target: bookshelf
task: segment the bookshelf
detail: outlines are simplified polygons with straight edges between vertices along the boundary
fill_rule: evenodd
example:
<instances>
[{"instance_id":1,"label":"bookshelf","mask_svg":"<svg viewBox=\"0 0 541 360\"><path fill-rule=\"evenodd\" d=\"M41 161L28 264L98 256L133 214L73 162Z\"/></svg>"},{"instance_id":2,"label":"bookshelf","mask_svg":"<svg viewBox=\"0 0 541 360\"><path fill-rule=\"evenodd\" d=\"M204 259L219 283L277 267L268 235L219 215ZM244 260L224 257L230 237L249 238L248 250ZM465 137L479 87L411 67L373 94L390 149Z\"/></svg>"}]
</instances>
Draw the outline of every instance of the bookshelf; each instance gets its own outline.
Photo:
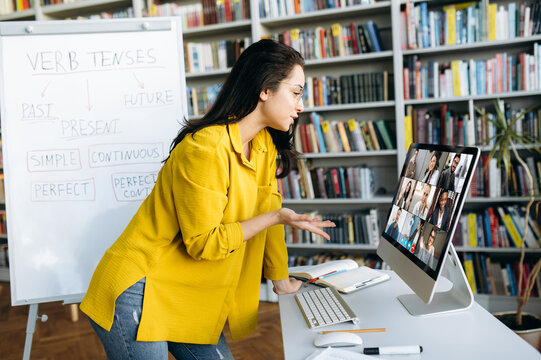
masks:
<instances>
[{"instance_id":1,"label":"bookshelf","mask_svg":"<svg viewBox=\"0 0 541 360\"><path fill-rule=\"evenodd\" d=\"M36 0L31 2L33 6L24 10L7 13L0 12L0 21L21 21L36 20L40 21L47 20L52 20L75 19L79 17L84 18L92 16L97 17L114 17L139 17L143 16L143 2L139 0L84 0L73 2L67 2L49 5L44 5L44 1Z\"/></svg>"},{"instance_id":2,"label":"bookshelf","mask_svg":"<svg viewBox=\"0 0 541 360\"><path fill-rule=\"evenodd\" d=\"M430 61L442 63L456 60L466 61L470 59L483 60L503 51L513 54L524 52L532 53L533 45L541 43L541 34L504 39L486 40L488 34L482 34L476 42L449 45L445 44L413 49L402 47L402 39L409 35L401 29L401 12L406 8L406 1L376 1L371 4L359 4L336 8L305 11L295 14L287 11L271 16L263 16L265 1L249 0L243 3L246 9L242 19L183 29L184 43L198 43L240 39L251 42L289 30L310 31L319 26L327 29L335 24L365 23L370 20L378 25L383 45L383 51L322 58L306 58L305 72L307 77L322 75L336 77L346 74L386 71L393 76L387 100L371 102L306 106L300 119L300 123L310 123L309 113L316 112L329 121L345 121L351 118L362 120L385 119L393 128L394 149L324 153L306 153L301 157L315 167L364 165L375 168L376 182L381 191L368 199L284 199L283 204L297 211L346 212L365 211L376 208L380 219L386 216L398 173L406 155L405 124L403 120L409 109L425 108L436 113L441 104L447 104L453 111L475 117L475 106L491 108L495 99L501 99L517 108L526 108L536 103L541 95L541 88L489 94L473 94L456 96L413 98L405 98L403 72L410 58L415 57L423 63ZM125 0L85 0L75 3L45 6L36 1L34 8L14 13L0 15L0 21L27 20L45 20L93 14L104 10L132 8L134 16L155 15L160 11L151 1ZM291 254L305 254L325 251L375 255L376 246L363 244L287 244ZM196 72L186 72L187 87L202 88L211 87L222 82L228 74L230 67ZM463 211L482 209L499 204L525 204L524 197L515 196L468 198ZM515 248L475 248L460 245L457 249L460 254L481 252L497 258L518 259L519 250ZM436 1L411 1L412 8L428 3L427 11L443 11L444 6L463 3L459 1ZM497 0L489 3L506 7L511 3L521 4L517 1ZM500 303L514 304L514 298L494 295ZM203 3L195 0L176 2L180 7ZM539 257L539 249L527 249L527 257ZM490 147L484 146L482 150L484 155L488 154ZM482 0L477 4L488 5L488 0ZM204 108L200 113L189 118L200 118ZM485 295L479 295L479 299L490 298Z\"/></svg>"},{"instance_id":3,"label":"bookshelf","mask_svg":"<svg viewBox=\"0 0 541 360\"><path fill-rule=\"evenodd\" d=\"M411 72L412 58L419 61L422 67L430 62L441 63L456 61L467 62L472 60L475 65L479 61L486 61L503 53L505 57L518 56L519 53L536 54L535 46L541 42L541 35L533 33L527 36L517 33L513 36L500 33L497 39L488 40L491 31L477 33L477 41L450 45L446 43L434 46L421 46L415 49L411 48L408 36L411 32L409 27L405 33L406 47L403 40L395 56L399 54L402 73L406 67ZM467 114L471 120L477 117L475 106L479 108L487 107L487 112L494 111L494 102L499 99L511 105L513 109L527 109L536 104L541 94L541 84L537 83L527 89L517 87L489 93L474 91L471 85L469 94L453 94L442 97L412 96L408 97L402 91L402 97L397 100L397 105L403 109L403 115L420 108L437 113L441 104L445 104L457 113ZM475 266L481 267L482 259L490 258L492 263L518 263L520 249L515 247L465 246L461 244L455 248L462 258L470 257L476 259ZM468 197L462 213L481 212L488 208L506 207L515 205L524 206L528 200L525 196L494 196L490 197ZM479 290L475 297L480 304L491 311L515 310L515 297L491 294L481 294ZM461 2L430 1L424 3L428 5L425 9L430 19L430 12L439 11L448 16L465 16L466 24L469 15L475 14L475 10L460 7ZM540 252L539 248L526 248L526 263L536 261L539 257ZM507 1L489 1L497 6L497 11L508 10L510 3L520 7L521 2ZM529 310L539 314L538 305L539 298L534 298ZM541 159L538 154L526 153L527 147L521 146L518 150L523 154L530 154L537 161ZM476 273L477 289L482 291L480 283L485 275ZM491 146L481 146L482 156L486 156L491 151ZM415 1L411 3L414 9L420 8L423 2ZM405 11L407 6L405 1L401 1L401 11ZM476 3L488 8L488 0ZM498 73L496 68L496 81L505 71ZM446 10L445 7L453 4L455 8ZM400 80L412 80L405 75ZM424 27L417 27L413 24L417 32ZM474 82L480 73L475 72ZM508 84L516 80L513 76L512 81L507 80ZM485 287L484 292L493 291ZM473 69L470 62L467 69ZM466 26L466 34L471 30ZM505 24L504 20L496 24ZM419 9L418 15L424 10ZM461 15L456 14L460 9ZM532 2L525 4L532 6Z\"/></svg>"}]
</instances>

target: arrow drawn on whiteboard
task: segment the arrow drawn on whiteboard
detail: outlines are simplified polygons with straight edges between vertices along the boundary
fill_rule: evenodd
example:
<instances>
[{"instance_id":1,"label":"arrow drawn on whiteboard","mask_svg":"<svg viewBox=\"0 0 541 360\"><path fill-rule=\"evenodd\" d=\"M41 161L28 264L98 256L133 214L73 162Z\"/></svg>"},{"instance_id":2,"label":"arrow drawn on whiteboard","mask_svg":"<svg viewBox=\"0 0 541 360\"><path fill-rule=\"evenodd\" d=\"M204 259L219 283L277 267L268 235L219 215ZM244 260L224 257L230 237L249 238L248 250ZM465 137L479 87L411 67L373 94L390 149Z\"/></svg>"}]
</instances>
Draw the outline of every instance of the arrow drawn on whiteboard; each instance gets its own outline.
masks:
<instances>
[{"instance_id":1,"label":"arrow drawn on whiteboard","mask_svg":"<svg viewBox=\"0 0 541 360\"><path fill-rule=\"evenodd\" d=\"M89 85L89 81L88 79L86 80L87 86L87 107L88 111L92 111L91 110L93 106L90 103L90 94Z\"/></svg>"},{"instance_id":2,"label":"arrow drawn on whiteboard","mask_svg":"<svg viewBox=\"0 0 541 360\"><path fill-rule=\"evenodd\" d=\"M144 89L144 83L139 80L136 76L134 72L133 74L132 72L133 76L138 84L138 86L142 89Z\"/></svg>"},{"instance_id":3,"label":"arrow drawn on whiteboard","mask_svg":"<svg viewBox=\"0 0 541 360\"><path fill-rule=\"evenodd\" d=\"M44 89L42 90L41 95L42 99L45 95L45 93L49 86L51 82L50 80L46 85Z\"/></svg>"}]
</instances>

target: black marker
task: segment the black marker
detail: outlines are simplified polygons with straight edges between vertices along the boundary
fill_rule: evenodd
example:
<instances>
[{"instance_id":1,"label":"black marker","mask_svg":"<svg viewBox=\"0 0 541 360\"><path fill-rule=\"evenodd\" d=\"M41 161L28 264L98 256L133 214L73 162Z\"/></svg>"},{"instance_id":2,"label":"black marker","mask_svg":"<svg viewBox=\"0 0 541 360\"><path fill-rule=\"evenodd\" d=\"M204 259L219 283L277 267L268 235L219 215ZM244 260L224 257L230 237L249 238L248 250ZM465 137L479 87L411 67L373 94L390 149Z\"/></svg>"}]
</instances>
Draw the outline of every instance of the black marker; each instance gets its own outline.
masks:
<instances>
[{"instance_id":1,"label":"black marker","mask_svg":"<svg viewBox=\"0 0 541 360\"><path fill-rule=\"evenodd\" d=\"M422 346L418 345L412 345L410 346L388 346L376 347L364 348L362 352L367 355L390 354L388 355L397 354L417 354L422 352L423 350Z\"/></svg>"}]
</instances>

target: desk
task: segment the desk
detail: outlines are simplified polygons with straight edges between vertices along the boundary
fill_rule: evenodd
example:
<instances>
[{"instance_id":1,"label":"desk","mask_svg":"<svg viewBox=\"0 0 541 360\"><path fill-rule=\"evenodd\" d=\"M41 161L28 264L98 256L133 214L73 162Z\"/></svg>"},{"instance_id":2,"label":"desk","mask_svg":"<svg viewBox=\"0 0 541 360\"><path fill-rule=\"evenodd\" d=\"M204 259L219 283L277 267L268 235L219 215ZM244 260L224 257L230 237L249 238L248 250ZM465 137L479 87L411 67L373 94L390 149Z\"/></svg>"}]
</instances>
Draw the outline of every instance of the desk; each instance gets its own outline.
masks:
<instances>
[{"instance_id":1,"label":"desk","mask_svg":"<svg viewBox=\"0 0 541 360\"><path fill-rule=\"evenodd\" d=\"M397 360L430 359L442 360L483 359L522 359L541 359L541 354L517 335L502 324L476 302L468 311L424 317L412 317L397 299L399 295L413 292L393 271L388 271L392 280L349 294L341 294L360 320L360 324L354 325L350 322L313 330L309 329L292 294L279 296L279 302L285 358L287 360L303 360L314 351L313 341L320 330L332 330L372 328L387 328L386 332L366 333L359 334L363 340L363 346L341 348L347 350L360 349L364 346L368 347L402 345L422 345L423 353L416 355L380 355L376 358ZM298 291L305 291L316 287L310 284Z\"/></svg>"}]
</instances>

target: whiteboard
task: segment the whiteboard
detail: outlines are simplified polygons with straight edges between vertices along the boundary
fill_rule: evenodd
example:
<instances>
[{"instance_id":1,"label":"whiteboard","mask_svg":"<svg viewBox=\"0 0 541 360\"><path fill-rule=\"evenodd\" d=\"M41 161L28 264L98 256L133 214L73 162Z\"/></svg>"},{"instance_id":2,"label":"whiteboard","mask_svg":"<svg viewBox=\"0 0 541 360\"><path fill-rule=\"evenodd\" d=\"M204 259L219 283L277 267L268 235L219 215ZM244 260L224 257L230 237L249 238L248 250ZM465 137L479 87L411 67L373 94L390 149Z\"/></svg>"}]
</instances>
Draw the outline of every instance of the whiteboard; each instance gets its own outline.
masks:
<instances>
[{"instance_id":1,"label":"whiteboard","mask_svg":"<svg viewBox=\"0 0 541 360\"><path fill-rule=\"evenodd\" d=\"M122 20L26 22L0 24L0 103L12 304L17 305L61 300L80 301L86 291L94 270L107 248L116 240L153 186L162 163L187 111L182 39L180 23L172 18Z\"/></svg>"}]
</instances>

